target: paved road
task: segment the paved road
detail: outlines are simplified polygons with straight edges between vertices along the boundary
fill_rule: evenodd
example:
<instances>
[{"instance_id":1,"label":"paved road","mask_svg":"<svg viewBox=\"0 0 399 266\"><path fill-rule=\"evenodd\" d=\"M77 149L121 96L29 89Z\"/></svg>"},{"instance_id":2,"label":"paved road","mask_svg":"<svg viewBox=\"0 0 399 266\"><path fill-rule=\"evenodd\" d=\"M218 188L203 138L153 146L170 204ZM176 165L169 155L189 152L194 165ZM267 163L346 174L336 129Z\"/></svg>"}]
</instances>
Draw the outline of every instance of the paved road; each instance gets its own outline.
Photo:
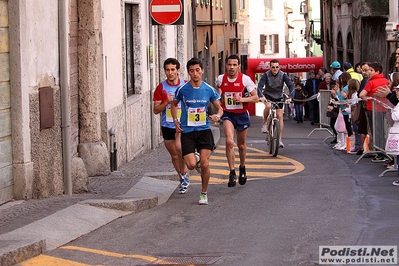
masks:
<instances>
[{"instance_id":1,"label":"paved road","mask_svg":"<svg viewBox=\"0 0 399 266\"><path fill-rule=\"evenodd\" d=\"M158 264L247 265L317 265L319 245L398 245L399 236L396 232L399 217L398 206L398 188L391 185L397 173L389 173L383 177L377 177L384 169L383 165L374 163L366 158L355 164L358 156L331 149L328 138L329 134L326 130L316 130L308 137L315 127L306 122L298 125L294 120L287 120L284 135L285 147L275 159L267 153L260 129L261 118L254 115L248 137L248 168L249 178L246 186L227 187L227 164L224 158L224 138L222 133L220 145L211 158L212 179L209 191L209 206L197 205L200 191L199 175L193 174L189 192L185 195L172 194L167 203L134 215L129 215L112 222L62 247L46 253L38 261L55 260L61 265L73 265L75 261L83 265L154 265ZM65 264L59 262L65 258Z\"/></svg>"}]
</instances>

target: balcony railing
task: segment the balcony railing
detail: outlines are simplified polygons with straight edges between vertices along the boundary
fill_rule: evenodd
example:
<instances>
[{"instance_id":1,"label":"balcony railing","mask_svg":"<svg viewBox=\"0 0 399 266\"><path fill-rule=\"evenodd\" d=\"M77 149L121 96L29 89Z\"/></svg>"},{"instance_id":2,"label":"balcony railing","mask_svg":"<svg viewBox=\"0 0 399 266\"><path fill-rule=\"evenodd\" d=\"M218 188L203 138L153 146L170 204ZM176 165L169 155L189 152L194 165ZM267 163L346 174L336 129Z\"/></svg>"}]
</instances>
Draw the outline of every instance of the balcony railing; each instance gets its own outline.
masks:
<instances>
[{"instance_id":1,"label":"balcony railing","mask_svg":"<svg viewBox=\"0 0 399 266\"><path fill-rule=\"evenodd\" d=\"M316 20L310 20L310 36L316 43L320 45L322 42L321 29L321 25L320 20L314 21Z\"/></svg>"}]
</instances>

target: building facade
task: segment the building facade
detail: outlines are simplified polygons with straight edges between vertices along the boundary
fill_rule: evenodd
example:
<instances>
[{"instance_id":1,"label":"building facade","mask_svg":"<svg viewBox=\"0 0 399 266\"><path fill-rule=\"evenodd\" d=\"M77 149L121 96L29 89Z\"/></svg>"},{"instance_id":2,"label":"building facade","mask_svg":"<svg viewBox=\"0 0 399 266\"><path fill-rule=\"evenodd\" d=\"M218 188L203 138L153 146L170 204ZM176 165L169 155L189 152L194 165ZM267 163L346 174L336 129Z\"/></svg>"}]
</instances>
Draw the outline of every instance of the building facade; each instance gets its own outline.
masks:
<instances>
[{"instance_id":1,"label":"building facade","mask_svg":"<svg viewBox=\"0 0 399 266\"><path fill-rule=\"evenodd\" d=\"M386 26L390 12L388 0L375 1L373 0L337 0L333 1L321 1L321 21L322 25L321 38L324 60L327 68L332 61L336 60L342 63L349 62L354 65L359 62L370 61L368 62L376 61L381 62L387 72L390 67L389 60L394 50L391 44L387 40Z\"/></svg>"},{"instance_id":2,"label":"building facade","mask_svg":"<svg viewBox=\"0 0 399 266\"><path fill-rule=\"evenodd\" d=\"M210 1L182 0L182 25L161 25L152 23L149 0L37 0L33 1L13 0L0 0L0 169L0 204L13 199L28 199L83 192L88 190L87 184L88 176L106 175L122 164L161 144L163 140L160 130L160 116L152 113L152 98L156 85L164 79L163 62L167 57L176 57L181 63L181 78L187 78L185 64L192 56L198 56L204 61L206 68L205 80L214 83L214 79L220 71L224 72L224 63L220 65L219 60L223 61L228 54L238 51L236 22L232 18L237 12L231 12L229 8L238 6L236 1ZM206 20L211 17L214 22L210 24Z\"/></svg>"},{"instance_id":3,"label":"building facade","mask_svg":"<svg viewBox=\"0 0 399 266\"><path fill-rule=\"evenodd\" d=\"M194 44L195 55L203 61L204 65L204 73L203 80L215 87L215 81L217 76L225 72L225 59L232 54L239 54L240 43L239 32L238 16L239 0L195 0L195 18L193 18L196 38Z\"/></svg>"}]
</instances>

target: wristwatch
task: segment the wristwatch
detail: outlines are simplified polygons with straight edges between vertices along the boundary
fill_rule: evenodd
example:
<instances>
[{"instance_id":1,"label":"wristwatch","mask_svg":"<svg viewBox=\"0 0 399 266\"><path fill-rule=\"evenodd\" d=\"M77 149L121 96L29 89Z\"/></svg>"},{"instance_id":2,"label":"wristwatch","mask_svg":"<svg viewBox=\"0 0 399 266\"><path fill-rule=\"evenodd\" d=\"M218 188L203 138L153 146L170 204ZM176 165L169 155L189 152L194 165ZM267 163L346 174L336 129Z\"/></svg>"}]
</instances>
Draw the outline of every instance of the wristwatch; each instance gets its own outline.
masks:
<instances>
[{"instance_id":1,"label":"wristwatch","mask_svg":"<svg viewBox=\"0 0 399 266\"><path fill-rule=\"evenodd\" d=\"M220 119L220 115L216 114L215 116L216 116L219 121Z\"/></svg>"}]
</instances>

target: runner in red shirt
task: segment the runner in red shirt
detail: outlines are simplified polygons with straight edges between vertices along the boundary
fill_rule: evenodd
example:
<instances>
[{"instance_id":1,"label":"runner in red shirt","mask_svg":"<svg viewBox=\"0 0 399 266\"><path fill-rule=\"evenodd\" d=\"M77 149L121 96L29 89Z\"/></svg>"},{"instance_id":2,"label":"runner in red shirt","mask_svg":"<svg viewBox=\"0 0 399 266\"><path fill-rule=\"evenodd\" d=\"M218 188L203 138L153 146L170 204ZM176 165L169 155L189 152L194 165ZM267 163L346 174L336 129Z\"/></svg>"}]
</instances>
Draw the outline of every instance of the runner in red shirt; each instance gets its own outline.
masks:
<instances>
[{"instance_id":1,"label":"runner in red shirt","mask_svg":"<svg viewBox=\"0 0 399 266\"><path fill-rule=\"evenodd\" d=\"M244 185L247 179L245 166L246 152L246 140L247 130L250 125L250 118L248 110L248 103L254 103L258 102L257 87L250 77L240 72L240 59L238 55L233 54L228 57L226 61L226 68L228 72L218 76L216 83L218 91L221 96L222 106L224 113L221 119L223 122L223 126L226 139L226 155L230 171L229 178L228 187L234 187L236 184L234 137L235 131L237 136L237 146L239 150L240 163L239 170L239 184Z\"/></svg>"}]
</instances>

